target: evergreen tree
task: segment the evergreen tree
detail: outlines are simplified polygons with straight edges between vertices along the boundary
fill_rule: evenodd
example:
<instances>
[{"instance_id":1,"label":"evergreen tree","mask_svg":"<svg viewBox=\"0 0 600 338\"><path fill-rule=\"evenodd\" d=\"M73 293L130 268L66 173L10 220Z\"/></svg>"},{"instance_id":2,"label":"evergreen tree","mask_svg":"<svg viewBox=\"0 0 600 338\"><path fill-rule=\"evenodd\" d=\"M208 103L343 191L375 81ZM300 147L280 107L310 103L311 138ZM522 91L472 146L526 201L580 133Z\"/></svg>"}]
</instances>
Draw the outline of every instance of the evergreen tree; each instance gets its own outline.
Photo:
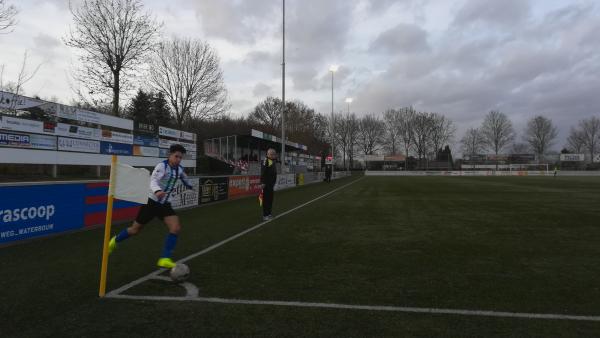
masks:
<instances>
[{"instance_id":1,"label":"evergreen tree","mask_svg":"<svg viewBox=\"0 0 600 338\"><path fill-rule=\"evenodd\" d=\"M137 122L147 123L151 124L155 124L150 113L151 111L151 107L153 103L151 94L143 91L142 89L139 89L136 95L132 100L127 110L127 117Z\"/></svg>"},{"instance_id":2,"label":"evergreen tree","mask_svg":"<svg viewBox=\"0 0 600 338\"><path fill-rule=\"evenodd\" d=\"M167 126L171 125L171 112L167 100L162 92L159 92L153 95L152 94L150 109L150 116L153 122L158 125Z\"/></svg>"}]
</instances>

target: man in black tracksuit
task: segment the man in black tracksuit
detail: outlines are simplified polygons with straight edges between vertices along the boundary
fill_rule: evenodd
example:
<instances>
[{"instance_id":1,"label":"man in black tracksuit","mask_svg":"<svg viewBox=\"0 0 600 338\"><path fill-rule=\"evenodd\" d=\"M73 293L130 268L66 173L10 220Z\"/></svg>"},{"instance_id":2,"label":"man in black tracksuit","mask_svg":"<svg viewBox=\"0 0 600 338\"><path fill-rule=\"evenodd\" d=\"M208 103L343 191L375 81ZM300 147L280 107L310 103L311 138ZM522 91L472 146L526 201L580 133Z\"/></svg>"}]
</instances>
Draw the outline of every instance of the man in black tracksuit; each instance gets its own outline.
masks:
<instances>
[{"instance_id":1,"label":"man in black tracksuit","mask_svg":"<svg viewBox=\"0 0 600 338\"><path fill-rule=\"evenodd\" d=\"M275 149L268 149L267 153L267 157L261 166L261 183L263 190L263 220L269 220L273 218L272 213L272 206L274 194L274 187L276 183L277 179L277 172L275 162L277 155Z\"/></svg>"}]
</instances>

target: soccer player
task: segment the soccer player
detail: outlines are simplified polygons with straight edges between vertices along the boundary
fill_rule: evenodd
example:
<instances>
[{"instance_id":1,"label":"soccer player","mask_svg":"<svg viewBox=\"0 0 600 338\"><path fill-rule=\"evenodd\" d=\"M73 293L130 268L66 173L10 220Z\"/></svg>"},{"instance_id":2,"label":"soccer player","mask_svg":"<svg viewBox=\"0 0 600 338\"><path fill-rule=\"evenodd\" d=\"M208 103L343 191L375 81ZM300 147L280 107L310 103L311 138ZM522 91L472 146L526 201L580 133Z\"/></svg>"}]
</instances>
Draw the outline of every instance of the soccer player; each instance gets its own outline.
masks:
<instances>
[{"instance_id":1,"label":"soccer player","mask_svg":"<svg viewBox=\"0 0 600 338\"><path fill-rule=\"evenodd\" d=\"M181 229L181 225L178 217L170 204L170 200L175 186L179 179L189 189L193 188L180 163L186 151L182 145L176 144L170 146L168 159L157 164L153 171L151 176L149 198L147 204L141 207L135 220L131 226L123 230L111 239L109 243L109 253L113 252L119 243L130 237L138 234L146 224L156 217L163 221L168 228L169 232L166 238L162 253L157 263L158 267L168 268L172 268L176 265L171 258L173 249L175 248L178 236Z\"/></svg>"},{"instance_id":2,"label":"soccer player","mask_svg":"<svg viewBox=\"0 0 600 338\"><path fill-rule=\"evenodd\" d=\"M264 162L261 167L261 184L263 191L263 220L265 221L269 220L273 218L272 213L272 206L274 195L274 187L276 183L277 179L277 172L275 164L275 160L277 156L276 152L273 148L267 150L267 156Z\"/></svg>"}]
</instances>

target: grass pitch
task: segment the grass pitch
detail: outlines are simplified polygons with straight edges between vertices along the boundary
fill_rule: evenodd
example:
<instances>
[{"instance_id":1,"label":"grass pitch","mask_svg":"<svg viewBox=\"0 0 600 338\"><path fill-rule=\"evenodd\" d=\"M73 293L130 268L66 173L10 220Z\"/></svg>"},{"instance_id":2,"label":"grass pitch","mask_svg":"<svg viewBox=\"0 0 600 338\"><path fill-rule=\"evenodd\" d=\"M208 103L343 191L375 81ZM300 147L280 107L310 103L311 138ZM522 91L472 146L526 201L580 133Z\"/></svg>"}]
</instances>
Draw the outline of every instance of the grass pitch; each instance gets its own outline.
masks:
<instances>
[{"instance_id":1,"label":"grass pitch","mask_svg":"<svg viewBox=\"0 0 600 338\"><path fill-rule=\"evenodd\" d=\"M326 184L318 184L276 193L276 215L350 183L354 183L271 222L224 245L186 262L193 273L188 281L199 288L199 297L248 300L469 310L600 317L600 178L558 177L353 177ZM99 229L0 249L0 314L5 321L0 327L0 336L162 336L444 336L587 337L600 335L600 322L569 320L478 316L454 314L416 313L290 306L231 304L190 301L96 298L103 230ZM180 212L184 227L174 258L184 258L260 223L260 210L254 197ZM161 250L166 228L155 220L138 236L121 244L109 262L109 291L155 271L154 264ZM151 278L121 293L130 296L176 297L186 295L183 287Z\"/></svg>"}]
</instances>

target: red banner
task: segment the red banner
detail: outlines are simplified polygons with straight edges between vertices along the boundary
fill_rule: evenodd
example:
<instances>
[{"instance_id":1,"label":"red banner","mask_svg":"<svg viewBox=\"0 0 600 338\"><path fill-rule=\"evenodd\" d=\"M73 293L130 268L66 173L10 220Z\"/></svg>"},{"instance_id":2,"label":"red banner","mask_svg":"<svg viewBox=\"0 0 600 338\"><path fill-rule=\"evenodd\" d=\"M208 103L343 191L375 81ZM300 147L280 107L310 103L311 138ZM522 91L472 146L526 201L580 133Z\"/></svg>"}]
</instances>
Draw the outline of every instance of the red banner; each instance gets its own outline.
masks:
<instances>
[{"instance_id":1,"label":"red banner","mask_svg":"<svg viewBox=\"0 0 600 338\"><path fill-rule=\"evenodd\" d=\"M233 199L242 197L247 196L257 195L261 192L260 176L230 176L229 179L229 199Z\"/></svg>"}]
</instances>

